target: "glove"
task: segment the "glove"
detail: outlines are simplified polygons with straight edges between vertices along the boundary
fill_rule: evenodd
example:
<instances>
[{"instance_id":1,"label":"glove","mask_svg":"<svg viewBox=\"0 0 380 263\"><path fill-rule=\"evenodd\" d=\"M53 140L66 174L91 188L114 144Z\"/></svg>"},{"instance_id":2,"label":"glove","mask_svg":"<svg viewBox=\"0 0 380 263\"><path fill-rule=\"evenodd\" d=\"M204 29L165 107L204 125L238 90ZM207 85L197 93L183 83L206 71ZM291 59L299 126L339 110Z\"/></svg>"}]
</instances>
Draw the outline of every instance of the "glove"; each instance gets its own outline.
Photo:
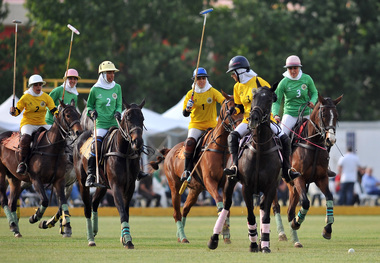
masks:
<instances>
[{"instance_id":1,"label":"glove","mask_svg":"<svg viewBox=\"0 0 380 263\"><path fill-rule=\"evenodd\" d=\"M227 110L227 112L228 115L234 115L232 114L236 113L236 111L235 107L233 107Z\"/></svg>"},{"instance_id":2,"label":"glove","mask_svg":"<svg viewBox=\"0 0 380 263\"><path fill-rule=\"evenodd\" d=\"M281 122L281 118L277 115L275 115L274 118L278 124L279 123Z\"/></svg>"},{"instance_id":3,"label":"glove","mask_svg":"<svg viewBox=\"0 0 380 263\"><path fill-rule=\"evenodd\" d=\"M93 110L89 111L90 116L93 120L97 119L98 115L97 111L96 110Z\"/></svg>"},{"instance_id":4,"label":"glove","mask_svg":"<svg viewBox=\"0 0 380 263\"><path fill-rule=\"evenodd\" d=\"M121 122L121 113L116 111L114 115L115 119L119 120L117 121L120 122Z\"/></svg>"},{"instance_id":5,"label":"glove","mask_svg":"<svg viewBox=\"0 0 380 263\"><path fill-rule=\"evenodd\" d=\"M190 99L189 100L187 103L186 108L187 111L191 111L193 107L194 103L194 101Z\"/></svg>"}]
</instances>

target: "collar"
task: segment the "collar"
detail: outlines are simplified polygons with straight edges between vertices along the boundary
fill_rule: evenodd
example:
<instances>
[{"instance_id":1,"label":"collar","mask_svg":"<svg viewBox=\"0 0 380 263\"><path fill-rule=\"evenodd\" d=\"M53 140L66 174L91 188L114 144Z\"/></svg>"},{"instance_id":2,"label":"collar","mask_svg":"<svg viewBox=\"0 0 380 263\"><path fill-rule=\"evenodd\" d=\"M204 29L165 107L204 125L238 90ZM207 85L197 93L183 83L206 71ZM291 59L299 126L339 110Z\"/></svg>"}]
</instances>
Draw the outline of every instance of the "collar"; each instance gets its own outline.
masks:
<instances>
[{"instance_id":1,"label":"collar","mask_svg":"<svg viewBox=\"0 0 380 263\"><path fill-rule=\"evenodd\" d=\"M295 78L291 77L291 76L288 71L284 72L283 75L283 76L292 80L299 80L301 78L302 74L303 74L301 69L300 68L299 73Z\"/></svg>"}]
</instances>

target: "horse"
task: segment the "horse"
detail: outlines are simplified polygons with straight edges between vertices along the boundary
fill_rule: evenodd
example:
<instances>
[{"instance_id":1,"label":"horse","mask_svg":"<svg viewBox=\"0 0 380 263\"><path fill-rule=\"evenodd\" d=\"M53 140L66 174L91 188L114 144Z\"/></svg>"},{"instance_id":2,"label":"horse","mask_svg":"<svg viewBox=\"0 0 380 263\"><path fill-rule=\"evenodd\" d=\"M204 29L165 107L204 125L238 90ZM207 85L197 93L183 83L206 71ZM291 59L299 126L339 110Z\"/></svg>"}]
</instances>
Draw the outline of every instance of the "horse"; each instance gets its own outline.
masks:
<instances>
[{"instance_id":1,"label":"horse","mask_svg":"<svg viewBox=\"0 0 380 263\"><path fill-rule=\"evenodd\" d=\"M329 189L329 172L328 168L329 156L329 149L336 143L336 125L338 118L338 113L336 107L342 99L343 95L334 100L328 97L325 98L318 94L318 101L311 114L309 120L305 119L295 129L294 133L298 135L292 143L293 150L292 157L292 167L301 173L301 176L288 184L289 193L288 220L291 227L291 237L295 247L303 247L298 238L297 231L304 221L310 205L307 195L309 184L314 182L322 192L326 198L326 204L327 208L326 217L326 224L322 232L322 236L326 239L331 239L332 225L334 221L333 210L333 196ZM281 218L276 221L278 225L278 231L283 232ZM295 215L296 205L301 201L301 207L296 217Z\"/></svg>"},{"instance_id":2,"label":"horse","mask_svg":"<svg viewBox=\"0 0 380 263\"><path fill-rule=\"evenodd\" d=\"M184 158L183 154L184 146L184 142L181 142L170 149L163 148L160 152L162 156L158 156L156 162L153 161L149 163L153 169L158 169L158 164L164 161L164 169L171 192L172 199L172 203L174 211L173 217L177 226L177 241L183 243L189 243L184 230L187 216L191 208L196 202L199 195L202 191L207 190L214 199L219 213L223 207L223 199L218 191L225 183L225 176L223 176L223 170L227 160L230 155L227 146L227 138L229 134L242 119L242 114L234 115L227 114L228 110L235 106L233 97L222 91L225 100L221 106L219 118L216 127L205 134L203 141L200 139L203 157L195 168L193 179L189 182L189 193L183 207L183 212L181 215L181 198L180 191L182 183L180 177L184 170ZM226 243L230 243L229 222L226 223L223 234ZM196 148L194 162L199 161L199 147Z\"/></svg>"},{"instance_id":3,"label":"horse","mask_svg":"<svg viewBox=\"0 0 380 263\"><path fill-rule=\"evenodd\" d=\"M140 169L139 161L141 152L143 148L143 126L144 117L141 109L145 103L144 99L140 105L124 103L123 104L126 109L123 114L122 119L117 128L111 128L104 138L101 152L104 157L99 156L99 176L103 183L112 190L115 203L120 215L121 225L121 236L120 240L124 247L130 249L134 248L130 232L129 219L129 207L135 188L135 181ZM91 135L91 129L80 135L74 148L73 156L74 160L74 167L77 177L84 206L84 213L86 218L87 230L87 238L89 246L96 246L94 238L98 232L98 207L100 202L106 193L107 188L97 188L92 199L90 195L90 188L85 186L87 165L87 157L90 145L92 140Z\"/></svg>"},{"instance_id":4,"label":"horse","mask_svg":"<svg viewBox=\"0 0 380 263\"><path fill-rule=\"evenodd\" d=\"M224 189L225 195L224 208L220 214L214 227L213 234L208 242L209 249L217 249L219 236L232 204L232 195L236 184L239 180L242 185L242 191L244 200L246 204L248 216L248 233L250 242L250 252L256 252L261 251L264 253L271 253L269 246L270 238L270 210L277 188L280 178L281 162L279 153L280 145L276 143L275 138L270 126L271 107L274 100L274 92L278 85L274 85L273 88L263 87L259 87L254 93L251 104L251 109L248 126L250 131L248 137L243 138L240 144L240 149L241 156L238 163L238 172L236 176L228 176L227 182ZM258 237L256 219L254 213L254 195L259 195L261 191L262 197L260 203L260 214L261 222L260 226L261 240L259 247L257 243ZM232 165L232 160L229 160L229 164Z\"/></svg>"},{"instance_id":5,"label":"horse","mask_svg":"<svg viewBox=\"0 0 380 263\"><path fill-rule=\"evenodd\" d=\"M72 231L71 227L67 202L64 192L65 182L64 176L67 159L64 154L66 139L71 129L78 136L82 131L79 121L80 117L73 104L66 105L60 101L59 112L51 128L47 131L43 131L35 134L30 156L28 161L29 165L27 173L23 175L16 173L16 169L19 161L17 148L10 147L12 140L18 140L20 133L5 132L0 135L0 200L12 231L15 237L21 237L18 224L18 219L16 213L17 200L19 199L21 192L21 182L23 181L32 183L41 200L41 206L37 209L36 213L29 218L29 222L33 224L40 220L49 204L49 200L45 192L44 184L52 185L55 189L63 216L64 231L66 236L71 236ZM10 189L9 202L6 193L6 178L7 176Z\"/></svg>"}]
</instances>

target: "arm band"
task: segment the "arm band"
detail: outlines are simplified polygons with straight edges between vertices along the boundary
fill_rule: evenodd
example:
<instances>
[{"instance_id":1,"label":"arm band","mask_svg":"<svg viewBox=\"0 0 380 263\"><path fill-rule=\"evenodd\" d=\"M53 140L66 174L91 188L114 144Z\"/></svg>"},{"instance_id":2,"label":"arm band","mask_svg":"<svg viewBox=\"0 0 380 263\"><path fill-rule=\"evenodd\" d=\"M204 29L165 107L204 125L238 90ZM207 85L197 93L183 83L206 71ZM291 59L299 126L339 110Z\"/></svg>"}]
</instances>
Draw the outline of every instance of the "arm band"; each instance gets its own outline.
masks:
<instances>
[{"instance_id":1,"label":"arm band","mask_svg":"<svg viewBox=\"0 0 380 263\"><path fill-rule=\"evenodd\" d=\"M236 114L243 113L244 113L244 106L241 104L236 104L235 107L235 109L239 109L241 111L238 112L237 110L238 113Z\"/></svg>"},{"instance_id":2,"label":"arm band","mask_svg":"<svg viewBox=\"0 0 380 263\"><path fill-rule=\"evenodd\" d=\"M55 106L54 108L50 110L51 114L53 115L58 114L58 110Z\"/></svg>"}]
</instances>

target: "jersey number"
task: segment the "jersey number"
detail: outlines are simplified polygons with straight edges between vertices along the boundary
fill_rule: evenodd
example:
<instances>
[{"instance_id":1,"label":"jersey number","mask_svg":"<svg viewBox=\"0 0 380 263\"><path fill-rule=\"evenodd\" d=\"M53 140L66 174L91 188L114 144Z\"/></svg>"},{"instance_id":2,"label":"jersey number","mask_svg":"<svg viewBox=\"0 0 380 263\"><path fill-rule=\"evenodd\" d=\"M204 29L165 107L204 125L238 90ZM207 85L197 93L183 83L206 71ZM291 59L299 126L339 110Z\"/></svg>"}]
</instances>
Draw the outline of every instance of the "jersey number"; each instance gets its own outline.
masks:
<instances>
[{"instance_id":1,"label":"jersey number","mask_svg":"<svg viewBox=\"0 0 380 263\"><path fill-rule=\"evenodd\" d=\"M110 106L111 105L110 102L111 104L111 99L109 98L107 98L107 102L106 106Z\"/></svg>"},{"instance_id":2,"label":"jersey number","mask_svg":"<svg viewBox=\"0 0 380 263\"><path fill-rule=\"evenodd\" d=\"M38 112L39 110L39 106L36 106L36 108L35 112Z\"/></svg>"},{"instance_id":3,"label":"jersey number","mask_svg":"<svg viewBox=\"0 0 380 263\"><path fill-rule=\"evenodd\" d=\"M301 96L301 90L298 89L297 92L297 98Z\"/></svg>"}]
</instances>

